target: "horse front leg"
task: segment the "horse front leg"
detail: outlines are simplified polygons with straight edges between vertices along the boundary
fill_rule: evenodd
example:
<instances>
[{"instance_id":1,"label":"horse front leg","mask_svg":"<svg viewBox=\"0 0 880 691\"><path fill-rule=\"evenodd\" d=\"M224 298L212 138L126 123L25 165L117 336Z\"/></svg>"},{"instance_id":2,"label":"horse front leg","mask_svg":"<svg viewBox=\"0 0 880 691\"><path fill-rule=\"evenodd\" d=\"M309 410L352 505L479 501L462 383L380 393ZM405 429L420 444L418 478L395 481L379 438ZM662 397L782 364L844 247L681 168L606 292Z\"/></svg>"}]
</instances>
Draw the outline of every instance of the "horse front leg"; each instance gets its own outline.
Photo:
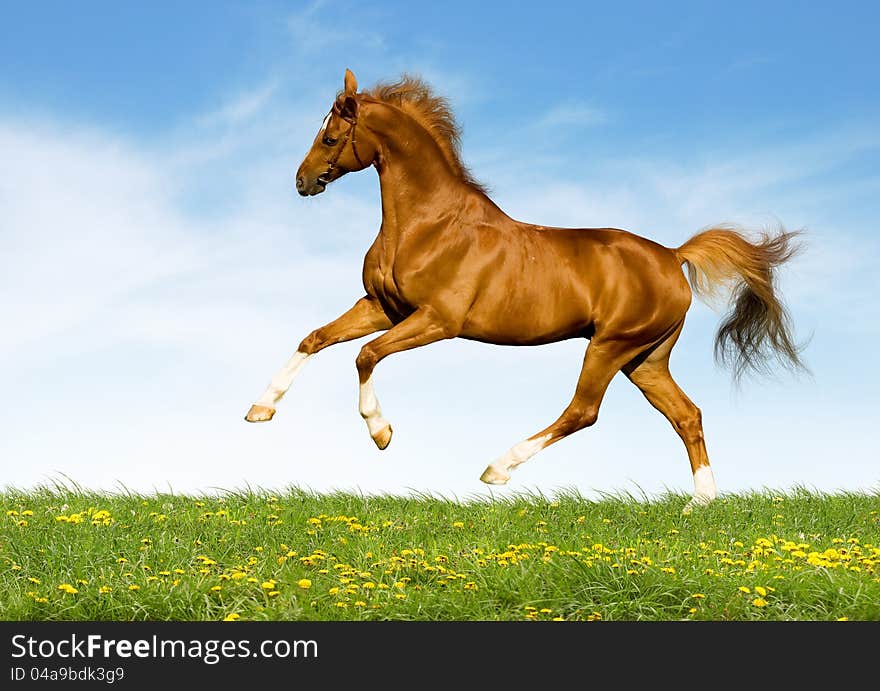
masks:
<instances>
[{"instance_id":1,"label":"horse front leg","mask_svg":"<svg viewBox=\"0 0 880 691\"><path fill-rule=\"evenodd\" d=\"M359 410L367 425L370 435L380 450L385 449L391 441L392 431L391 425L383 416L374 388L372 378L373 371L378 362L391 354L426 345L437 341L455 337L458 332L458 326L453 320L443 318L434 308L424 306L374 340L369 342L362 347L356 361L360 384L359 393Z\"/></svg>"},{"instance_id":2,"label":"horse front leg","mask_svg":"<svg viewBox=\"0 0 880 691\"><path fill-rule=\"evenodd\" d=\"M309 358L327 346L356 339L391 327L392 323L376 300L369 297L363 297L356 302L354 306L334 321L313 331L301 343L296 352L272 378L267 388L251 407L245 418L249 422L262 422L271 420L275 413L276 404L289 389L295 377Z\"/></svg>"}]
</instances>

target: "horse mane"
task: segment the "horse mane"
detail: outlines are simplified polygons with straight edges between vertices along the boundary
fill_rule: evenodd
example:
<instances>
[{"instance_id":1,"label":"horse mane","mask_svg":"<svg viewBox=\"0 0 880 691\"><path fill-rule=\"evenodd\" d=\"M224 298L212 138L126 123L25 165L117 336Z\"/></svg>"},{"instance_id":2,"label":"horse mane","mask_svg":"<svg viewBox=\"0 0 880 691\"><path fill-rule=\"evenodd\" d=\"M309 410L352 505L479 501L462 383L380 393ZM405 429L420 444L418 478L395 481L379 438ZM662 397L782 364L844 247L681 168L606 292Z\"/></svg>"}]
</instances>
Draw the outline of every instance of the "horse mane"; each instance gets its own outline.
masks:
<instances>
[{"instance_id":1,"label":"horse mane","mask_svg":"<svg viewBox=\"0 0 880 691\"><path fill-rule=\"evenodd\" d=\"M434 93L431 87L419 77L404 73L396 82L379 82L371 89L362 92L365 96L400 108L419 122L435 140L452 168L464 183L481 192L487 193L486 187L475 179L467 167L462 161L460 151L461 129L457 122L447 99Z\"/></svg>"}]
</instances>

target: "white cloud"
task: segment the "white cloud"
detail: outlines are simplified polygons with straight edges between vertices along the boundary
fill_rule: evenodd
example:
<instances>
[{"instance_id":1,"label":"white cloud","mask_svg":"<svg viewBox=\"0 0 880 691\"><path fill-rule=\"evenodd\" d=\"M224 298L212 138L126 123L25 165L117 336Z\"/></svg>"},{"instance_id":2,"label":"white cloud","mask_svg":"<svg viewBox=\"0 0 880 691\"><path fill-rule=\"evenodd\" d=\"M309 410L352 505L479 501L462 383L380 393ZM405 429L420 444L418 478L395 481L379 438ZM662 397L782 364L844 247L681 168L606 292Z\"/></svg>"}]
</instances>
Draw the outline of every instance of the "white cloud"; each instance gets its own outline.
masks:
<instances>
[{"instance_id":1,"label":"white cloud","mask_svg":"<svg viewBox=\"0 0 880 691\"><path fill-rule=\"evenodd\" d=\"M382 49L385 44L384 36L380 33L353 27L348 14L340 9L336 4L321 0L316 0L299 12L291 15L288 19L287 25L294 42L294 48L302 53L312 54L333 48L354 46L359 48ZM357 24L362 27L366 20L362 16Z\"/></svg>"},{"instance_id":2,"label":"white cloud","mask_svg":"<svg viewBox=\"0 0 880 691\"><path fill-rule=\"evenodd\" d=\"M201 121L207 125L239 125L243 122L252 118L264 110L269 102L276 93L279 86L278 80L273 80L257 87L238 94L227 101L216 110L202 117Z\"/></svg>"},{"instance_id":3,"label":"white cloud","mask_svg":"<svg viewBox=\"0 0 880 691\"><path fill-rule=\"evenodd\" d=\"M536 121L535 126L542 129L563 128L567 133L572 127L581 128L603 124L608 121L608 115L604 110L587 104L579 103L559 104L546 112Z\"/></svg>"}]
</instances>

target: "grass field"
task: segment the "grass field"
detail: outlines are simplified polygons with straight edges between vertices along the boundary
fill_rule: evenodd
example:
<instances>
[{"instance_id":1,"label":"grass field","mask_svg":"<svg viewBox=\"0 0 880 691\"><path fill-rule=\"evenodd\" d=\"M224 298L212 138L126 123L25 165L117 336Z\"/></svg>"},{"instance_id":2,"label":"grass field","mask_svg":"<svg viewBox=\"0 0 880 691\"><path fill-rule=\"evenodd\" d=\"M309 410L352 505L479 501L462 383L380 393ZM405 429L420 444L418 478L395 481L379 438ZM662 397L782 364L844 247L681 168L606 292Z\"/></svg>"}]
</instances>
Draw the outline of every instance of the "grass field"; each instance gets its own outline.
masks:
<instances>
[{"instance_id":1,"label":"grass field","mask_svg":"<svg viewBox=\"0 0 880 691\"><path fill-rule=\"evenodd\" d=\"M644 501L620 496L593 502L571 493L551 497L524 495L502 500L461 502L429 497L376 497L342 494L320 495L293 489L274 495L259 492L204 496L109 494L58 488L28 492L0 491L0 620L252 620L281 619L326 620L379 619L412 620L880 620L880 492L820 495L804 491L731 495L685 517L680 510L689 497L672 494Z\"/></svg>"}]
</instances>

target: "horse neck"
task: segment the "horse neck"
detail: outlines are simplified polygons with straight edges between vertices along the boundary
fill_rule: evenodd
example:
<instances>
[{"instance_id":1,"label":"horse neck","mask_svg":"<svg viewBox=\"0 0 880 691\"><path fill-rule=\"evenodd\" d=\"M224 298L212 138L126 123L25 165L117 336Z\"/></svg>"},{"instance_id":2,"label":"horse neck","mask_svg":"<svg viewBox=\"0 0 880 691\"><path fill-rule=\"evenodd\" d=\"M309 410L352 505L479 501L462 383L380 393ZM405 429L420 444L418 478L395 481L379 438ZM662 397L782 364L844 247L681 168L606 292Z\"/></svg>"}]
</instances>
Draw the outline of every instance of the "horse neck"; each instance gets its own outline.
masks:
<instances>
[{"instance_id":1,"label":"horse neck","mask_svg":"<svg viewBox=\"0 0 880 691\"><path fill-rule=\"evenodd\" d=\"M380 138L377 168L380 181L384 231L402 233L415 226L426 217L434 218L459 207L470 189L453 168L434 139L420 123L398 109L386 105L376 125L370 127Z\"/></svg>"}]
</instances>

